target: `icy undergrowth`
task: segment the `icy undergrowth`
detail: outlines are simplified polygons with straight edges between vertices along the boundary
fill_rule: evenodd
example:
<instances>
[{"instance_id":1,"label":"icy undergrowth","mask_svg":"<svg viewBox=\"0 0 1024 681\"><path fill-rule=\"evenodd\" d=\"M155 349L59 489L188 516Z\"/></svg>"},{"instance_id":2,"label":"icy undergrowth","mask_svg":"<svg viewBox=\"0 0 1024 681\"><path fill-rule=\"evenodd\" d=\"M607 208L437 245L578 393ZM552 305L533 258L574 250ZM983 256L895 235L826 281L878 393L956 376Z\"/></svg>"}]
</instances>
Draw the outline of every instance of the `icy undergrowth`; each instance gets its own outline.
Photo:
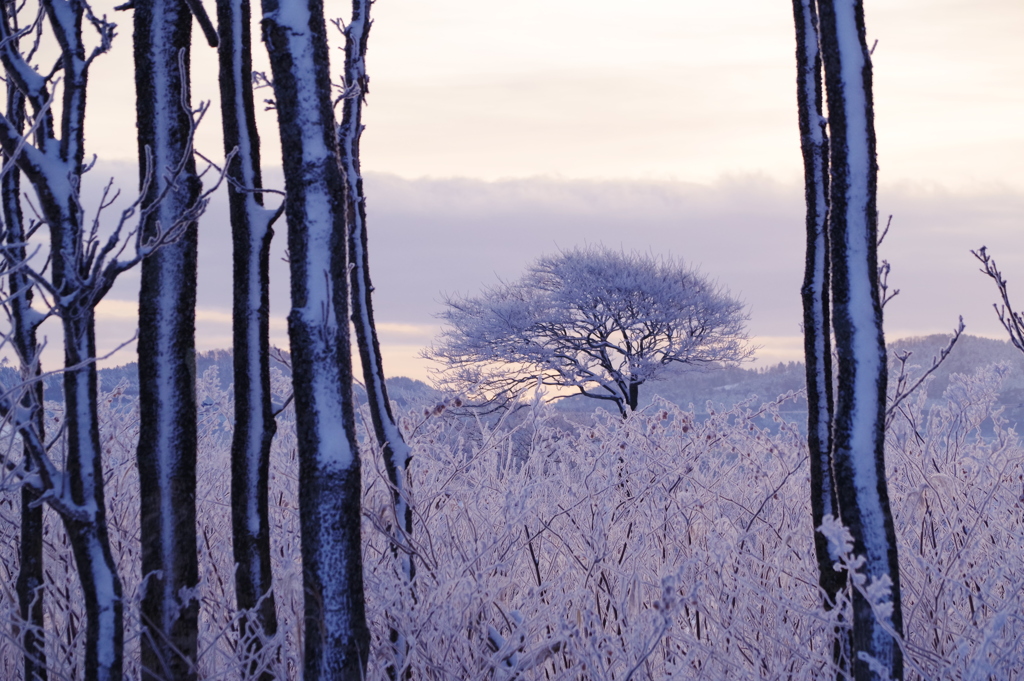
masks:
<instances>
[{"instance_id":1,"label":"icy undergrowth","mask_svg":"<svg viewBox=\"0 0 1024 681\"><path fill-rule=\"evenodd\" d=\"M406 413L402 424L413 450L410 491L416 526L410 542L417 571L414 587L404 583L388 537L396 528L382 462L364 451L364 556L368 613L374 638L368 678L383 679L393 658L388 629L399 631L411 649L406 659L414 679L819 679L832 674L831 631L849 618L845 605L829 612L820 606L812 541L805 442L798 429L778 416L779 402L756 407L752 401L697 422L690 412L658 402L625 420L599 415L593 425L572 428L542 405L495 424L453 417L440 404ZM952 380L944 405L925 412L924 400L902 404L888 435L889 482L900 548L908 678L1018 678L1024 654L1024 462L1016 435L993 407L1002 374L995 368ZM209 372L200 383L202 431L198 498L202 613L200 679L238 679L247 662L237 639L230 543L230 400ZM286 411L274 445L271 482L275 585L280 628L260 660L278 679L299 679L302 606L294 420ZM133 462L137 423L136 405L115 390L102 403L111 538L127 596L126 675L139 677L138 613L139 569L137 478ZM47 527L47 647L52 679L79 678L84 619L70 549L59 523L51 513ZM18 495L9 488L0 500L0 677L17 678L22 664L15 633ZM55 409L47 419L56 430L61 414ZM279 375L274 389L288 390Z\"/></svg>"}]
</instances>

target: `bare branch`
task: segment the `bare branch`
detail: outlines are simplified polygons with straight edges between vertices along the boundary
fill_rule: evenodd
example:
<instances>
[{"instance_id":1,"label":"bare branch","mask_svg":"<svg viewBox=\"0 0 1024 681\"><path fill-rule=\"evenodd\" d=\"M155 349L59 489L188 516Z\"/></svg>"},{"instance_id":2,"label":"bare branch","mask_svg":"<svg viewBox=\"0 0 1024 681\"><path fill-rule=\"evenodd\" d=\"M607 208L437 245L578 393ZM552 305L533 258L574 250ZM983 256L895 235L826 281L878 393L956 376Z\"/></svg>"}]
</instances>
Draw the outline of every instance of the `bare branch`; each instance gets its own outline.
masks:
<instances>
[{"instance_id":1,"label":"bare branch","mask_svg":"<svg viewBox=\"0 0 1024 681\"><path fill-rule=\"evenodd\" d=\"M1007 332L1013 345L1020 351L1024 353L1024 316L1014 310L1009 298L1007 284L996 264L995 260L988 255L986 247L982 246L978 251L970 251L982 265L981 272L987 275L995 282L1003 304L993 304L999 321Z\"/></svg>"},{"instance_id":2,"label":"bare branch","mask_svg":"<svg viewBox=\"0 0 1024 681\"><path fill-rule=\"evenodd\" d=\"M216 48L219 44L218 35L201 1L202 0L185 0L186 4L199 24L210 47Z\"/></svg>"},{"instance_id":3,"label":"bare branch","mask_svg":"<svg viewBox=\"0 0 1024 681\"><path fill-rule=\"evenodd\" d=\"M933 357L932 365L911 384L907 364L912 352L895 353L895 357L900 366L896 387L889 406L886 411L886 428L890 425L900 404L920 387L925 381L947 358L964 331L965 325L961 315L958 325L946 346L940 350L939 356Z\"/></svg>"}]
</instances>

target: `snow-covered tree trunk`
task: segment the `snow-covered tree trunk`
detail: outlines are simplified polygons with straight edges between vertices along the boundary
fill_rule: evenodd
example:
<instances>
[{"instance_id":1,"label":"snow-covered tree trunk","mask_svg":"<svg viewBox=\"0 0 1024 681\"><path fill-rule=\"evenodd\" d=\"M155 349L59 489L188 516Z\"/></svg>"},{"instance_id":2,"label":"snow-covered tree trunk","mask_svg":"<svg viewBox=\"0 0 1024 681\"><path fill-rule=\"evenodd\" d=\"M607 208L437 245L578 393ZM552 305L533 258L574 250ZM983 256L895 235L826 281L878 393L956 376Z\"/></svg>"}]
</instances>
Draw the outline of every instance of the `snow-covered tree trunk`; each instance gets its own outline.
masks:
<instances>
[{"instance_id":1,"label":"snow-covered tree trunk","mask_svg":"<svg viewBox=\"0 0 1024 681\"><path fill-rule=\"evenodd\" d=\"M140 435L137 455L140 480L142 565L144 593L141 603L143 679L195 679L199 603L194 590L198 582L195 499L196 419L194 341L197 232L194 223L143 261L139 305L139 335ZM142 183L148 190L143 207L160 200L142 225L144 240L157 239L160 230L178 222L196 203L200 189L190 146L191 119L188 70L192 15L185 3L172 0L136 0L134 6L134 46L136 74L138 137ZM153 171L147 188L145 183L147 152L152 155Z\"/></svg>"},{"instance_id":2,"label":"snow-covered tree trunk","mask_svg":"<svg viewBox=\"0 0 1024 681\"><path fill-rule=\"evenodd\" d=\"M370 25L370 0L354 0L352 17L345 30L346 39L344 80L346 88L342 121L338 129L340 160L345 183L345 209L348 228L352 294L352 318L356 334L371 417L377 441L381 446L385 466L392 490L396 523L393 548L406 581L410 586L416 573L407 538L412 535L412 512L406 487L410 450L399 429L390 405L372 307L372 290L367 243L365 199L360 168L359 145L362 130L361 111L368 89L365 56ZM406 643L397 631L392 628L391 639L395 647L397 672L405 665Z\"/></svg>"},{"instance_id":3,"label":"snow-covered tree trunk","mask_svg":"<svg viewBox=\"0 0 1024 681\"><path fill-rule=\"evenodd\" d=\"M43 490L48 501L61 513L76 560L86 607L85 680L121 679L123 648L123 608L120 582L110 549L106 523L102 463L97 406L97 388L94 307L102 292L81 282L82 227L75 186L80 180L82 155L75 156L75 139L69 144L47 144L49 154L25 146L16 161L35 187L41 211L51 233L51 292L61 292L55 308L63 323L65 367L63 377L67 450L63 474L51 469L46 477L50 482ZM10 156L23 142L4 118L0 123L0 143ZM64 101L65 111L84 110L84 68L81 76L82 100ZM36 444L33 457L39 466L46 452ZM76 132L72 127L70 134L80 140L81 119ZM45 132L41 133L47 141L55 141Z\"/></svg>"},{"instance_id":4,"label":"snow-covered tree trunk","mask_svg":"<svg viewBox=\"0 0 1024 681\"><path fill-rule=\"evenodd\" d=\"M85 108L88 70L92 58L108 50L114 26L98 18L91 23L100 33L100 45L88 56L80 33L87 6L78 1L43 0L45 16L60 49L58 65L61 85L59 132L50 109L52 78L36 71L19 51L13 32L15 6L4 2L0 8L0 54L9 87L17 88L31 108L35 124L32 142L25 138L17 122L0 115L0 147L34 186L39 211L50 232L49 295L63 329L66 458L62 472L49 462L40 435L28 421L16 423L40 473L34 481L49 503L60 512L71 543L86 606L85 681L120 680L123 666L123 609L121 585L110 549L106 521L98 415L94 308L120 268L103 266L109 251L86 237L78 193L83 172Z\"/></svg>"},{"instance_id":5,"label":"snow-covered tree trunk","mask_svg":"<svg viewBox=\"0 0 1024 681\"><path fill-rule=\"evenodd\" d=\"M354 427L348 303L344 184L338 161L323 7L319 0L263 0L263 35L270 57L281 140L286 190L292 308L288 318L292 358L300 470L300 521L302 537L304 604L305 681L362 679L369 654L369 636L365 616L361 554L360 465Z\"/></svg>"},{"instance_id":6,"label":"snow-covered tree trunk","mask_svg":"<svg viewBox=\"0 0 1024 681\"><path fill-rule=\"evenodd\" d=\"M836 493L832 471L832 426L834 415L833 380L829 294L830 275L828 230L829 154L826 120L823 115L822 73L816 0L793 0L796 35L798 117L805 176L806 226L806 258L802 294L807 401L808 405L808 440L813 528L821 528L825 516L838 516ZM826 608L833 608L839 593L846 585L846 573L834 569L835 560L829 552L828 541L824 534L816 530L814 537L820 584ZM833 647L833 661L842 668L850 649L849 631L842 636L837 632Z\"/></svg>"},{"instance_id":7,"label":"snow-covered tree trunk","mask_svg":"<svg viewBox=\"0 0 1024 681\"><path fill-rule=\"evenodd\" d=\"M806 212L806 259L802 295L808 405L808 441L811 465L811 496L814 527L820 527L824 516L837 514L836 494L831 471L831 428L834 410L832 382L831 324L829 302L829 247L827 226L829 179L827 124L823 114L821 60L818 44L818 21L815 0L794 0L797 43L799 125L804 163ZM845 582L840 573L833 569L834 560L829 556L827 539L819 532L815 533L815 545L821 585L832 603Z\"/></svg>"},{"instance_id":8,"label":"snow-covered tree trunk","mask_svg":"<svg viewBox=\"0 0 1024 681\"><path fill-rule=\"evenodd\" d=\"M66 316L63 325L65 337L65 366L82 368L65 371L64 375L67 451L66 473L69 477L71 500L77 513L65 515L64 522L71 543L82 585L87 614L87 633L85 651L85 681L116 681L122 678L123 658L123 608L121 584L110 548L106 521L101 448L97 410L97 385L94 311L84 305L76 316ZM55 270L58 258L54 257Z\"/></svg>"},{"instance_id":9,"label":"snow-covered tree trunk","mask_svg":"<svg viewBox=\"0 0 1024 681\"><path fill-rule=\"evenodd\" d=\"M41 374L38 354L41 350L37 342L37 316L32 311L33 283L24 269L27 253L21 201L20 172L9 158L4 159L5 166L0 191L6 240L5 258L13 345L18 356L22 380L29 381ZM23 674L26 681L46 681L45 639L37 633L42 631L44 621L43 600L43 508L38 502L41 493L26 484L21 491L19 570L16 585L20 617L25 626L14 634L20 636L24 654ZM31 427L39 434L45 433L43 406L43 383L39 380L29 386L20 404L30 414ZM25 112L25 98L15 87L8 87L6 112L12 126L19 131L24 130ZM24 460L29 473L34 469L31 454L25 444Z\"/></svg>"},{"instance_id":10,"label":"snow-covered tree trunk","mask_svg":"<svg viewBox=\"0 0 1024 681\"><path fill-rule=\"evenodd\" d=\"M854 553L866 560L860 571L869 580L863 585L891 583L891 614L871 603L859 589L854 589L852 662L855 679L876 679L878 664L894 679L903 677L902 650L891 632L902 635L898 556L885 476L884 437L887 374L881 308L877 283L877 175L870 56L866 43L863 7L860 0L820 0L821 40L829 115L831 176L829 226L832 275L833 322L837 352L837 395L833 439L833 470L840 518L854 538Z\"/></svg>"},{"instance_id":11,"label":"snow-covered tree trunk","mask_svg":"<svg viewBox=\"0 0 1024 681\"><path fill-rule=\"evenodd\" d=\"M232 529L235 570L236 603L240 611L252 611L243 617L239 634L251 654L259 651L264 636L274 636L278 626L272 584L268 491L270 446L277 428L271 404L269 358L269 249L273 233L270 225L275 214L263 207L263 195L248 190L262 187L259 140L254 113L249 2L245 0L217 0L222 123L225 152L230 160L227 171L230 182L228 188L233 247L233 345L235 418L232 445ZM271 681L269 671L260 678Z\"/></svg>"}]
</instances>

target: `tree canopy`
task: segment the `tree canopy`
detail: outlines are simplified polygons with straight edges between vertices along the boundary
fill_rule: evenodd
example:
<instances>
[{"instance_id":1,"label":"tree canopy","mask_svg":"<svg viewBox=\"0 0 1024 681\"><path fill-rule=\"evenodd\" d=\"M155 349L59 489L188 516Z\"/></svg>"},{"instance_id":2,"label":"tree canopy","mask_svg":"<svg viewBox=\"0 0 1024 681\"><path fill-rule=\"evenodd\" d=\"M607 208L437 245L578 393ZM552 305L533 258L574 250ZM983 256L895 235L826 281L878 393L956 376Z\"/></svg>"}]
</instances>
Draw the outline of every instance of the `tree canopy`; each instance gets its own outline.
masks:
<instances>
[{"instance_id":1,"label":"tree canopy","mask_svg":"<svg viewBox=\"0 0 1024 681\"><path fill-rule=\"evenodd\" d=\"M515 282L502 282L474 297L446 296L445 309L439 316L446 325L434 346L424 354L441 365L437 371L439 383L476 405L498 408L508 407L524 391L540 385L576 389L571 393L615 402L623 416L637 406L639 386L658 377L669 365L742 361L752 354L743 323L747 320L743 304L712 280L675 259L593 246L569 250L540 258Z\"/></svg>"}]
</instances>

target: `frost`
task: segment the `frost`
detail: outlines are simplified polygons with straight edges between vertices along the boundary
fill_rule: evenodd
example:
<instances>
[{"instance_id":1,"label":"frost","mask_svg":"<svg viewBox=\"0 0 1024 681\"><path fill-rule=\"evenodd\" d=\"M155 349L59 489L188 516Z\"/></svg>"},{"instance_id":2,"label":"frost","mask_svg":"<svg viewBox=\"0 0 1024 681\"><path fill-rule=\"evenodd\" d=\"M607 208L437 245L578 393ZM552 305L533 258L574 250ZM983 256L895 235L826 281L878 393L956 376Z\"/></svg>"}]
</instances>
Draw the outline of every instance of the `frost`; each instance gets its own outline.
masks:
<instances>
[{"instance_id":1,"label":"frost","mask_svg":"<svg viewBox=\"0 0 1024 681\"><path fill-rule=\"evenodd\" d=\"M889 575L883 574L871 580L865 587L865 595L878 616L882 619L887 621L891 621L894 606L892 602L892 587L893 583Z\"/></svg>"},{"instance_id":2,"label":"frost","mask_svg":"<svg viewBox=\"0 0 1024 681\"><path fill-rule=\"evenodd\" d=\"M866 662L873 673L877 675L879 681L890 681L889 666L881 663L874 657L862 651L858 652L858 658Z\"/></svg>"},{"instance_id":3,"label":"frost","mask_svg":"<svg viewBox=\"0 0 1024 681\"><path fill-rule=\"evenodd\" d=\"M839 562L844 556L849 556L853 550L853 538L848 529L843 525L839 519L831 515L825 515L822 524L818 529L827 539L830 558L837 563L836 570L840 569Z\"/></svg>"},{"instance_id":4,"label":"frost","mask_svg":"<svg viewBox=\"0 0 1024 681\"><path fill-rule=\"evenodd\" d=\"M435 346L424 354L441 365L436 374L443 389L471 398L476 405L499 409L519 400L538 384L568 390L550 391L546 400L578 394L616 404L624 417L634 407L639 386L655 381L671 365L703 365L712 362L734 363L749 357L743 305L703 274L677 261L595 246L573 249L537 260L520 280L509 283L502 282L476 297L449 297L441 317L446 325Z\"/></svg>"},{"instance_id":5,"label":"frost","mask_svg":"<svg viewBox=\"0 0 1024 681\"><path fill-rule=\"evenodd\" d=\"M382 681L393 654L384 622L392 623L413 651L406 660L413 678L425 677L451 660L459 660L459 677L533 678L542 663L554 678L575 678L584 664L595 678L623 678L643 659L632 679L655 678L694 678L698 660L703 678L820 678L832 668L831 649L818 644L835 628L850 625L849 600L842 594L835 610L821 607L806 482L795 474L808 466L799 427L782 419L770 431L751 428L749 407L719 410L707 420L660 401L630 418L604 417L565 428L543 404L520 423L454 418L447 412L423 419L421 404L401 416L418 427L409 436L415 527L409 549L430 557L430 579L417 579L414 592L391 557L394 512L378 449L368 446L363 478L363 552L381 559L365 563L368 617L375 636L367 678ZM907 403L907 416L895 419L888 443L889 480L903 558L901 578L905 593L921 593L920 607L906 612L908 664L922 668L921 678L1011 678L1024 654L1024 630L1018 614L1024 609L1024 532L1017 519L1024 454L1015 435L996 412L999 374L983 372L959 378L940 404ZM201 572L197 595L203 602L198 678L216 678L229 665L243 665L244 648L235 644L228 423L209 420L200 435L198 506ZM301 665L302 564L299 549L297 465L294 409L282 411L271 459L271 525L279 632L259 656L277 678L288 678L287 665ZM131 399L121 409L105 405L101 421L112 545L128 594L139 594L137 483L133 455L138 415ZM889 581L864 573L848 531L832 517L819 528L846 566L858 565L860 587L882 618L890 615ZM79 614L81 605L60 595L76 582L73 559L50 513L46 599ZM16 566L15 522L0 526L0 565ZM940 475L943 512L917 495L928 477ZM126 641L138 640L138 599L126 597ZM53 609L54 641L64 640L73 625L63 609ZM54 675L76 678L74 647L55 663ZM18 651L10 637L0 640L0 660L18 662ZM138 658L127 655L125 676L138 679ZM214 384L209 395L216 405L230 397ZM770 499L746 533L742 530L765 499ZM515 464L506 455L515 446L523 449ZM625 443L630 457L621 464L619 443ZM932 633L938 626L949 635L936 642ZM779 409L766 404L767 417Z\"/></svg>"}]
</instances>

